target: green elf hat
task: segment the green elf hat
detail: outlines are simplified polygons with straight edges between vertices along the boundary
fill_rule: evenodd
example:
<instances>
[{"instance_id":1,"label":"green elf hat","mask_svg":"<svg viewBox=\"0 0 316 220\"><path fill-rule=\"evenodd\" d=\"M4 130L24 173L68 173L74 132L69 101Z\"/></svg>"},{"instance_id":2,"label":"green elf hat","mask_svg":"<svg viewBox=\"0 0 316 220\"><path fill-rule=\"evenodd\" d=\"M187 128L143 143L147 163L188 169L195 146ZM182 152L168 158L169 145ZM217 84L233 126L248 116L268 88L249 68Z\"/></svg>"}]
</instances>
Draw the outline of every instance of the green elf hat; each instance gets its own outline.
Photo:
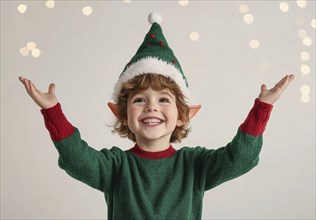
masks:
<instances>
[{"instance_id":1,"label":"green elf hat","mask_svg":"<svg viewBox=\"0 0 316 220\"><path fill-rule=\"evenodd\" d=\"M163 34L160 24L162 20L162 16L156 12L149 13L148 20L152 25L143 42L138 49L136 53L125 67L118 80L115 86L113 96L113 100L118 104L118 95L121 89L122 83L126 82L138 75L146 74L151 73L160 74L165 76L177 83L186 98L189 98L190 94L188 87L188 83L186 78L178 61L173 52L169 46Z\"/></svg>"}]
</instances>

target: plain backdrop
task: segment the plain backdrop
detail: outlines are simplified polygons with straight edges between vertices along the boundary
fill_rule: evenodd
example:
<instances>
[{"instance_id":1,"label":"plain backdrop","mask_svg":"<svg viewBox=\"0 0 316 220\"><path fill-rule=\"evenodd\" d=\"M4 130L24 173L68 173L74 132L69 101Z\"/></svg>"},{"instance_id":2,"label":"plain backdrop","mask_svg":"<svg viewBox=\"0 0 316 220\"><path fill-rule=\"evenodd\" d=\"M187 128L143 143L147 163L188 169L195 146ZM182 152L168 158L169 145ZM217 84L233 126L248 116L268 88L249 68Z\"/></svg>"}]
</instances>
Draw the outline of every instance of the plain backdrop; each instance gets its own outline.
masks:
<instances>
[{"instance_id":1,"label":"plain backdrop","mask_svg":"<svg viewBox=\"0 0 316 220\"><path fill-rule=\"evenodd\" d=\"M183 146L204 146L215 149L225 145L234 137L239 126L246 117L260 91L261 84L266 83L269 89L287 73L295 73L296 79L275 105L264 136L264 142L259 165L249 173L205 193L203 219L315 219L315 29L310 25L315 16L315 1L307 1L303 9L294 1L285 1L289 9L286 13L280 10L280 1L190 1L187 6L182 6L176 1L132 1L128 3L121 1L55 1L55 8L47 8L44 1L1 1L1 6L1 219L106 219L107 209L103 194L70 177L57 166L58 155L44 125L40 110L28 96L17 77L22 75L33 80L39 89L46 91L51 82L56 83L56 93L64 112L72 124L80 129L82 137L95 149L110 148L115 145L127 150L133 146L132 142L111 133L114 117L106 105L111 98L114 85L125 65L135 53L150 27L146 17L152 11L159 11L163 17L162 27L167 41L182 65L192 93L191 104L202 104L202 109L191 122L192 133L182 143L174 145L177 149ZM39 57L21 55L19 50L29 42L34 42L41 53ZM301 86L310 87L309 102L302 102ZM86 6L91 6L94 12L86 17L81 10ZM253 15L253 23L247 24L243 19L246 13ZM255 50L248 45L251 40L258 40L260 46ZM26 13L20 13L16 8L21 4L27 5ZM307 75L301 72L301 65L307 65L311 68ZM192 41L189 36L193 31L199 34L198 41ZM238 7L243 4L248 5L248 12L241 12ZM300 57L301 52L309 53L309 59ZM304 37L310 37L311 43L303 42Z\"/></svg>"}]
</instances>

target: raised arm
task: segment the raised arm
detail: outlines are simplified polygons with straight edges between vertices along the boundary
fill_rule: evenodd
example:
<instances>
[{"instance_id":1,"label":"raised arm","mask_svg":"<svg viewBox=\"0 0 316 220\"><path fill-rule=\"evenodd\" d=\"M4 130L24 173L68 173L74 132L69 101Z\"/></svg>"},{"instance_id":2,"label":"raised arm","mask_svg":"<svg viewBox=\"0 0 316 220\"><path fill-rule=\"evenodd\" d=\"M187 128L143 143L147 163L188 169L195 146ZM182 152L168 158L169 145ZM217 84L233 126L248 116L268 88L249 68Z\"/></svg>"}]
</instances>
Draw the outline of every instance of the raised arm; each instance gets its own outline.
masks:
<instances>
[{"instance_id":1,"label":"raised arm","mask_svg":"<svg viewBox=\"0 0 316 220\"><path fill-rule=\"evenodd\" d=\"M43 115L46 127L50 134L55 146L59 153L58 165L63 169L71 176L76 179L87 184L92 187L104 192L109 193L112 188L112 178L115 172L114 171L119 165L121 149L113 148L110 150L105 149L98 151L91 147L81 138L79 130L74 127L67 119L62 110L60 103L58 103L55 93L55 86L52 82L50 85L47 93L40 92L31 81L20 76L19 79L23 84L27 92L37 105L42 108L41 111Z\"/></svg>"},{"instance_id":2,"label":"raised arm","mask_svg":"<svg viewBox=\"0 0 316 220\"><path fill-rule=\"evenodd\" d=\"M261 87L261 91L246 119L240 126L236 135L230 143L225 146L214 151L206 150L201 156L201 169L202 183L201 187L205 190L210 189L222 183L237 177L246 173L258 164L259 160L259 154L263 143L262 136L271 113L272 108L272 104L278 100L287 87L294 79L294 75L287 75L280 80L274 87L268 90L264 83Z\"/></svg>"}]
</instances>

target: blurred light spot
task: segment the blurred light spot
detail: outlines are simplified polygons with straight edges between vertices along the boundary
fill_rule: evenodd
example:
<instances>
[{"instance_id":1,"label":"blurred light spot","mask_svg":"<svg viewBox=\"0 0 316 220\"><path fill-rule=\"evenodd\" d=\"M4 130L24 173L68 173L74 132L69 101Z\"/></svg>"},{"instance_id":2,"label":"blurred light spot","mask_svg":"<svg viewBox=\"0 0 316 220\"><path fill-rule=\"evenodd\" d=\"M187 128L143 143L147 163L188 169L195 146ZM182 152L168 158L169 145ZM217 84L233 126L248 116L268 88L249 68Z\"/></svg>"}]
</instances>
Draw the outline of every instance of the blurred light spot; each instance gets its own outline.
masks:
<instances>
[{"instance_id":1,"label":"blurred light spot","mask_svg":"<svg viewBox=\"0 0 316 220\"><path fill-rule=\"evenodd\" d=\"M249 8L248 5L244 4L243 4L239 6L239 11L242 13L248 13L249 12Z\"/></svg>"},{"instance_id":2,"label":"blurred light spot","mask_svg":"<svg viewBox=\"0 0 316 220\"><path fill-rule=\"evenodd\" d=\"M311 46L312 42L312 39L309 37L305 37L303 40L303 44L306 46Z\"/></svg>"},{"instance_id":3,"label":"blurred light spot","mask_svg":"<svg viewBox=\"0 0 316 220\"><path fill-rule=\"evenodd\" d=\"M297 17L296 16L295 21L296 24L301 26L304 25L305 22L304 17L303 17L299 16L301 17Z\"/></svg>"},{"instance_id":4,"label":"blurred light spot","mask_svg":"<svg viewBox=\"0 0 316 220\"><path fill-rule=\"evenodd\" d=\"M23 56L27 56L29 53L29 49L25 47L22 47L20 50L20 54Z\"/></svg>"},{"instance_id":5,"label":"blurred light spot","mask_svg":"<svg viewBox=\"0 0 316 220\"><path fill-rule=\"evenodd\" d=\"M93 11L92 7L88 6L87 6L82 9L82 13L87 16L91 15Z\"/></svg>"},{"instance_id":6,"label":"blurred light spot","mask_svg":"<svg viewBox=\"0 0 316 220\"><path fill-rule=\"evenodd\" d=\"M298 32L298 36L303 39L304 38L307 36L307 31L304 29L299 29Z\"/></svg>"},{"instance_id":7,"label":"blurred light spot","mask_svg":"<svg viewBox=\"0 0 316 220\"><path fill-rule=\"evenodd\" d=\"M189 4L189 0L180 0L178 1L179 5L183 6L187 6Z\"/></svg>"},{"instance_id":8,"label":"blurred light spot","mask_svg":"<svg viewBox=\"0 0 316 220\"><path fill-rule=\"evenodd\" d=\"M124 3L131 3L133 1L131 0L123 0Z\"/></svg>"},{"instance_id":9,"label":"blurred light spot","mask_svg":"<svg viewBox=\"0 0 316 220\"><path fill-rule=\"evenodd\" d=\"M316 28L316 19L312 19L311 24L311 25L315 30Z\"/></svg>"},{"instance_id":10,"label":"blurred light spot","mask_svg":"<svg viewBox=\"0 0 316 220\"><path fill-rule=\"evenodd\" d=\"M302 85L300 89L301 93L304 95L304 94L307 95L310 93L310 87L306 85Z\"/></svg>"},{"instance_id":11,"label":"blurred light spot","mask_svg":"<svg viewBox=\"0 0 316 220\"><path fill-rule=\"evenodd\" d=\"M297 6L301 8L305 8L307 4L306 0L297 0L296 2Z\"/></svg>"},{"instance_id":12,"label":"blurred light spot","mask_svg":"<svg viewBox=\"0 0 316 220\"><path fill-rule=\"evenodd\" d=\"M258 40L254 39L249 42L249 46L253 49L255 49L259 48L260 44L260 42Z\"/></svg>"},{"instance_id":13,"label":"blurred light spot","mask_svg":"<svg viewBox=\"0 0 316 220\"><path fill-rule=\"evenodd\" d=\"M249 24L253 23L254 19L253 15L249 14L245 14L243 18L244 22L248 24Z\"/></svg>"},{"instance_id":14,"label":"blurred light spot","mask_svg":"<svg viewBox=\"0 0 316 220\"><path fill-rule=\"evenodd\" d=\"M40 50L36 48L37 49L33 49L32 52L32 56L36 57L37 58L40 56L41 52Z\"/></svg>"},{"instance_id":15,"label":"blurred light spot","mask_svg":"<svg viewBox=\"0 0 316 220\"><path fill-rule=\"evenodd\" d=\"M310 72L310 66L306 64L302 64L304 65L301 65L301 70L302 74L309 74Z\"/></svg>"},{"instance_id":16,"label":"blurred light spot","mask_svg":"<svg viewBox=\"0 0 316 220\"><path fill-rule=\"evenodd\" d=\"M287 3L283 2L281 2L279 6L280 10L285 13L286 12L290 11L289 10L289 5Z\"/></svg>"},{"instance_id":17,"label":"blurred light spot","mask_svg":"<svg viewBox=\"0 0 316 220\"><path fill-rule=\"evenodd\" d=\"M310 99L310 96L305 94L304 93L301 97L301 101L304 103L309 103Z\"/></svg>"},{"instance_id":18,"label":"blurred light spot","mask_svg":"<svg viewBox=\"0 0 316 220\"><path fill-rule=\"evenodd\" d=\"M300 54L300 57L302 61L308 61L310 58L310 56L308 52L304 51L303 50Z\"/></svg>"},{"instance_id":19,"label":"blurred light spot","mask_svg":"<svg viewBox=\"0 0 316 220\"><path fill-rule=\"evenodd\" d=\"M47 0L46 3L46 7L50 8L54 8L55 6L55 1L53 0Z\"/></svg>"},{"instance_id":20,"label":"blurred light spot","mask_svg":"<svg viewBox=\"0 0 316 220\"><path fill-rule=\"evenodd\" d=\"M197 41L199 38L199 33L195 32L192 32L190 35L190 39L193 41Z\"/></svg>"},{"instance_id":21,"label":"blurred light spot","mask_svg":"<svg viewBox=\"0 0 316 220\"><path fill-rule=\"evenodd\" d=\"M26 46L28 50L32 50L36 48L36 43L34 42L28 42L26 45Z\"/></svg>"},{"instance_id":22,"label":"blurred light spot","mask_svg":"<svg viewBox=\"0 0 316 220\"><path fill-rule=\"evenodd\" d=\"M18 6L17 9L20 13L25 13L27 9L27 6L23 4L22 4Z\"/></svg>"}]
</instances>

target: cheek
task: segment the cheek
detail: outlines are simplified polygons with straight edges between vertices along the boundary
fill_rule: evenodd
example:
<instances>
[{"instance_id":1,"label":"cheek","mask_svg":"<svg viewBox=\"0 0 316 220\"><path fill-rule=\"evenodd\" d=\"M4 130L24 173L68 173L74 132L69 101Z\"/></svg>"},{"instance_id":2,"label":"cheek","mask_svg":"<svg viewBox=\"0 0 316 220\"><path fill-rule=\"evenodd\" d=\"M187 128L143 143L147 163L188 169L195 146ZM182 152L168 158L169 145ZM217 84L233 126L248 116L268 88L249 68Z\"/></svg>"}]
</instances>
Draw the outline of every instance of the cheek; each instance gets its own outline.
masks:
<instances>
[{"instance_id":1,"label":"cheek","mask_svg":"<svg viewBox=\"0 0 316 220\"><path fill-rule=\"evenodd\" d=\"M129 107L131 108L127 108L127 123L129 127L132 125L133 125L133 121L138 119L139 114L139 110L137 108Z\"/></svg>"},{"instance_id":2,"label":"cheek","mask_svg":"<svg viewBox=\"0 0 316 220\"><path fill-rule=\"evenodd\" d=\"M177 109L171 108L173 109L169 109L167 112L169 120L177 121L179 116L178 111Z\"/></svg>"},{"instance_id":3,"label":"cheek","mask_svg":"<svg viewBox=\"0 0 316 220\"><path fill-rule=\"evenodd\" d=\"M137 108L135 108L131 107L127 109L127 116L128 120L130 118L132 118L136 116L138 111L137 112Z\"/></svg>"}]
</instances>

